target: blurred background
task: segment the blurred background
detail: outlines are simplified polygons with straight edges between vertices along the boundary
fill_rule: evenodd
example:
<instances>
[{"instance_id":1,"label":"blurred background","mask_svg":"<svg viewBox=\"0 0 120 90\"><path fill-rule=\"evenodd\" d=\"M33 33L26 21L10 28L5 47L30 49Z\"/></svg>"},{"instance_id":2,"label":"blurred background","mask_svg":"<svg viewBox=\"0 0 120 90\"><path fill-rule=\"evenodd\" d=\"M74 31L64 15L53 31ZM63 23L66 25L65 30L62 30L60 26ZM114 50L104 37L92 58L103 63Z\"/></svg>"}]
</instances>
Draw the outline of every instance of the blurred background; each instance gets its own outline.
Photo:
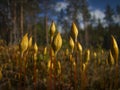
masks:
<instances>
[{"instance_id":1,"label":"blurred background","mask_svg":"<svg viewBox=\"0 0 120 90\"><path fill-rule=\"evenodd\" d=\"M59 32L61 32L63 40L64 45L68 44L69 34L71 27L72 22L75 22L78 28L79 32L78 39L81 43L83 47L96 48L100 48L109 49L110 43L110 35L114 35L117 41L119 46L120 46L120 0L0 0L0 40L4 40L4 42L8 45L18 44L25 33L28 32L30 37L32 34L34 42L35 41L37 41L38 45L49 45L49 31L51 22L53 21L56 23L56 27Z\"/></svg>"}]
</instances>

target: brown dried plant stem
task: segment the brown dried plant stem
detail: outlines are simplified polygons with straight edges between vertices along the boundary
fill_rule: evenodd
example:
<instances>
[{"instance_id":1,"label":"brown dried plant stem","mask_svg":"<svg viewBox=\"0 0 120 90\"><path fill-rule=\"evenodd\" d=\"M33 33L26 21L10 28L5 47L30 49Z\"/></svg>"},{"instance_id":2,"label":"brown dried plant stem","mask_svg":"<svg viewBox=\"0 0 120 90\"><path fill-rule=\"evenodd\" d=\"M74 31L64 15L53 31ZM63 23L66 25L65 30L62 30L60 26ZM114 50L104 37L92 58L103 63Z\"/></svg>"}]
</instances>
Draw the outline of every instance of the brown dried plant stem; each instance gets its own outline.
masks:
<instances>
[{"instance_id":1,"label":"brown dried plant stem","mask_svg":"<svg viewBox=\"0 0 120 90\"><path fill-rule=\"evenodd\" d=\"M71 53L69 57L70 63L70 77L71 77L70 81L71 79L70 83L72 84L72 65L73 61L71 60L73 60L72 55Z\"/></svg>"},{"instance_id":2,"label":"brown dried plant stem","mask_svg":"<svg viewBox=\"0 0 120 90\"><path fill-rule=\"evenodd\" d=\"M117 90L118 90L118 85L119 73L118 63L116 63L115 68L115 78L116 76L115 81L115 87L113 87Z\"/></svg>"},{"instance_id":3,"label":"brown dried plant stem","mask_svg":"<svg viewBox=\"0 0 120 90\"><path fill-rule=\"evenodd\" d=\"M88 82L87 77L87 72L86 74L88 66L87 64L84 71L82 71L81 76L81 90L86 90L86 87Z\"/></svg>"},{"instance_id":4,"label":"brown dried plant stem","mask_svg":"<svg viewBox=\"0 0 120 90\"><path fill-rule=\"evenodd\" d=\"M26 78L27 80L26 75L26 71L27 59L28 51L26 51L25 55L24 59L25 57L24 62L24 72L23 70L24 76L24 83L26 83Z\"/></svg>"},{"instance_id":5,"label":"brown dried plant stem","mask_svg":"<svg viewBox=\"0 0 120 90\"><path fill-rule=\"evenodd\" d=\"M102 66L103 68L102 72L103 70L103 89L106 90L106 86L105 82L106 84L105 77L105 64Z\"/></svg>"},{"instance_id":6,"label":"brown dried plant stem","mask_svg":"<svg viewBox=\"0 0 120 90\"><path fill-rule=\"evenodd\" d=\"M75 90L77 90L77 82L78 84L77 76L77 72L78 70L76 69L79 69L78 64L79 64L78 60L78 56L77 43L77 39L75 42L75 61L76 65L74 67L74 80L75 86Z\"/></svg>"},{"instance_id":7,"label":"brown dried plant stem","mask_svg":"<svg viewBox=\"0 0 120 90\"><path fill-rule=\"evenodd\" d=\"M38 51L38 47L36 42L35 41L34 48L34 52L33 57L34 61L34 65L33 69L34 69L33 82L34 86L34 90L36 90L36 85L37 87L36 83L37 85L37 78L36 80L37 76L37 72L35 71L37 71L36 66L37 55Z\"/></svg>"},{"instance_id":8,"label":"brown dried plant stem","mask_svg":"<svg viewBox=\"0 0 120 90\"><path fill-rule=\"evenodd\" d=\"M23 84L23 88L25 88L24 85L25 87L26 77L26 62L27 64L26 60L27 52L23 53L25 54L21 53L20 56L19 65L20 71L19 72L20 78L19 76L20 80L19 87L21 90L21 84ZM23 79L23 74L24 76L24 82Z\"/></svg>"},{"instance_id":9,"label":"brown dried plant stem","mask_svg":"<svg viewBox=\"0 0 120 90\"><path fill-rule=\"evenodd\" d=\"M56 58L56 54L53 61L54 74L54 90L56 90L57 77L57 65Z\"/></svg>"},{"instance_id":10,"label":"brown dried plant stem","mask_svg":"<svg viewBox=\"0 0 120 90\"><path fill-rule=\"evenodd\" d=\"M61 72L58 79L59 83L58 81L59 85L59 89L57 90L61 90L62 89L61 85L62 77L62 73L63 72ZM62 71L62 67L61 70Z\"/></svg>"},{"instance_id":11,"label":"brown dried plant stem","mask_svg":"<svg viewBox=\"0 0 120 90\"><path fill-rule=\"evenodd\" d=\"M82 73L82 64L83 66L82 57L82 53L80 53L80 74ZM81 76L82 75L80 75L80 76Z\"/></svg>"},{"instance_id":12,"label":"brown dried plant stem","mask_svg":"<svg viewBox=\"0 0 120 90\"><path fill-rule=\"evenodd\" d=\"M19 62L19 77L20 81L19 79L20 82L19 83L18 90L22 89L21 88L22 78L22 66L23 54L21 52Z\"/></svg>"},{"instance_id":13,"label":"brown dried plant stem","mask_svg":"<svg viewBox=\"0 0 120 90\"><path fill-rule=\"evenodd\" d=\"M52 90L52 62L51 64L52 60L51 59L50 66L50 67L48 75L49 75L48 78L48 88L47 86L48 90Z\"/></svg>"},{"instance_id":14,"label":"brown dried plant stem","mask_svg":"<svg viewBox=\"0 0 120 90\"><path fill-rule=\"evenodd\" d=\"M74 85L75 89L73 90L77 90L77 68L75 64L74 67Z\"/></svg>"},{"instance_id":15,"label":"brown dried plant stem","mask_svg":"<svg viewBox=\"0 0 120 90\"><path fill-rule=\"evenodd\" d=\"M47 86L48 90L52 90L52 65L53 61L52 50L52 46L50 46L50 59L51 57L50 61L51 59L50 64L50 69L48 73L49 74L48 77L48 88ZM50 45L52 45L52 40L53 38L51 36Z\"/></svg>"},{"instance_id":16,"label":"brown dried plant stem","mask_svg":"<svg viewBox=\"0 0 120 90\"><path fill-rule=\"evenodd\" d=\"M82 57L82 53L80 53L80 84L82 81L82 64L83 66Z\"/></svg>"},{"instance_id":17,"label":"brown dried plant stem","mask_svg":"<svg viewBox=\"0 0 120 90\"><path fill-rule=\"evenodd\" d=\"M84 70L81 74L81 90L84 90Z\"/></svg>"},{"instance_id":18,"label":"brown dried plant stem","mask_svg":"<svg viewBox=\"0 0 120 90\"><path fill-rule=\"evenodd\" d=\"M37 79L36 70L36 57L35 59L36 55L35 53L34 56L34 71L33 69L34 73L33 79L34 85L34 90L36 90L36 84L37 82L36 77Z\"/></svg>"},{"instance_id":19,"label":"brown dried plant stem","mask_svg":"<svg viewBox=\"0 0 120 90\"><path fill-rule=\"evenodd\" d=\"M110 67L110 76L109 74L110 78L110 90L112 90L112 82L113 84L112 75L112 67Z\"/></svg>"}]
</instances>

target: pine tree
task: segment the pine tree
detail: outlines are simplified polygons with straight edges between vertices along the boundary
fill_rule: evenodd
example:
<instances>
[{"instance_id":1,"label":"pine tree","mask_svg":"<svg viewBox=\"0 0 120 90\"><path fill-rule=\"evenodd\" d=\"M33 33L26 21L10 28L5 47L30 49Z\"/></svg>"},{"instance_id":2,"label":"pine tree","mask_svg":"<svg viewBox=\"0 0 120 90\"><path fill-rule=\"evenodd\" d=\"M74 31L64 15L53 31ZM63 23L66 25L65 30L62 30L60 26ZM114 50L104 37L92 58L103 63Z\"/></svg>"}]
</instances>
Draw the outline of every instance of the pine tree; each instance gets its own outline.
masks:
<instances>
[{"instance_id":1,"label":"pine tree","mask_svg":"<svg viewBox=\"0 0 120 90\"><path fill-rule=\"evenodd\" d=\"M108 25L109 26L113 24L113 18L114 12L110 5L109 4L106 6L105 13L105 18L104 18L106 21Z\"/></svg>"},{"instance_id":2,"label":"pine tree","mask_svg":"<svg viewBox=\"0 0 120 90\"><path fill-rule=\"evenodd\" d=\"M67 9L66 7L67 15L69 18L69 20L76 22L78 24L79 21L78 18L77 18L81 10L80 7L81 9L81 2L80 4L81 0L66 0L66 1L68 4Z\"/></svg>"},{"instance_id":3,"label":"pine tree","mask_svg":"<svg viewBox=\"0 0 120 90\"><path fill-rule=\"evenodd\" d=\"M90 19L90 13L89 12L87 0L81 0L81 6L83 19L84 26L85 34L85 44L87 48L89 43L89 39L88 28L87 30L88 23Z\"/></svg>"},{"instance_id":4,"label":"pine tree","mask_svg":"<svg viewBox=\"0 0 120 90\"><path fill-rule=\"evenodd\" d=\"M116 8L117 15L118 19L118 23L120 26L120 5L117 5Z\"/></svg>"}]
</instances>

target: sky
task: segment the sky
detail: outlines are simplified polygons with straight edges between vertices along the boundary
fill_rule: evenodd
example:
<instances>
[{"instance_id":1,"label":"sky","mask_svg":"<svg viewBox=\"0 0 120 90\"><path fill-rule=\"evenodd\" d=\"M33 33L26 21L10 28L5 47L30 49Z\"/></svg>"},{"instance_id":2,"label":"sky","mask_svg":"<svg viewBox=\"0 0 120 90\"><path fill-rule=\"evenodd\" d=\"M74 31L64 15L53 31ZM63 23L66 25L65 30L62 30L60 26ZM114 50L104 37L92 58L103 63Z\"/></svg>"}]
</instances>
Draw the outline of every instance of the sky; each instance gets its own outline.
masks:
<instances>
[{"instance_id":1,"label":"sky","mask_svg":"<svg viewBox=\"0 0 120 90\"><path fill-rule=\"evenodd\" d=\"M108 4L113 8L117 7L115 6L119 4L120 4L120 0L88 0L88 4L92 7L94 8L92 9L98 8L96 9L104 10L107 4Z\"/></svg>"},{"instance_id":2,"label":"sky","mask_svg":"<svg viewBox=\"0 0 120 90\"><path fill-rule=\"evenodd\" d=\"M116 6L119 5L120 5L120 0L87 0L88 2L90 13L92 16L94 15L96 19L100 19L103 24L105 22L104 18L105 16L104 12L105 12L106 5L108 5L108 3L111 7L112 8L115 10ZM60 12L61 9L66 9L66 8L68 4L68 3L65 2L65 0L57 0L58 2L56 5L56 9L55 7L56 11ZM114 17L115 21L118 22L120 21L116 18L118 17ZM82 15L77 15L80 17L78 17L80 20L81 16Z\"/></svg>"},{"instance_id":3,"label":"sky","mask_svg":"<svg viewBox=\"0 0 120 90\"><path fill-rule=\"evenodd\" d=\"M88 0L89 7L90 9L91 15L96 15L94 16L98 19L102 19L101 20L102 23L106 21L104 21L105 14L104 14L106 6L107 5L109 4L110 5L112 9L116 10L116 6L119 5L120 5L120 0ZM120 22L119 17L115 16L113 16L114 21L116 22Z\"/></svg>"},{"instance_id":4,"label":"sky","mask_svg":"<svg viewBox=\"0 0 120 90\"><path fill-rule=\"evenodd\" d=\"M104 9L107 4L108 4L113 8L117 7L115 6L119 4L120 4L120 0L87 0L89 5L93 7L94 8ZM56 0L59 2L64 2L66 0Z\"/></svg>"}]
</instances>

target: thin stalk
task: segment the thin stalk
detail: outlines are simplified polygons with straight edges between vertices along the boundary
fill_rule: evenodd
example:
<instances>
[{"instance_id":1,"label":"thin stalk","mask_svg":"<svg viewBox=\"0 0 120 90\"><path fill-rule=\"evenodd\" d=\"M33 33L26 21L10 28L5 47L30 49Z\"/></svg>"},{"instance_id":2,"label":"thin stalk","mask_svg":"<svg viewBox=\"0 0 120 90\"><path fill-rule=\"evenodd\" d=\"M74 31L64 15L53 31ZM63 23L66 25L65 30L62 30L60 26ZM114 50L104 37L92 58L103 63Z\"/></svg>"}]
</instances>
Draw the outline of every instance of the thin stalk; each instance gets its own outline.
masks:
<instances>
[{"instance_id":1,"label":"thin stalk","mask_svg":"<svg viewBox=\"0 0 120 90\"><path fill-rule=\"evenodd\" d=\"M48 79L48 90L52 90L52 65L53 61L52 50L52 46L50 48L50 59L51 57L50 61L51 59L50 66L50 67ZM50 45L52 45L52 41L53 38L51 36Z\"/></svg>"},{"instance_id":2,"label":"thin stalk","mask_svg":"<svg viewBox=\"0 0 120 90\"><path fill-rule=\"evenodd\" d=\"M81 76L82 74L81 85L81 90L86 90L86 87L88 83L87 72L88 67L89 67L87 63L85 66L85 70L83 70Z\"/></svg>"},{"instance_id":3,"label":"thin stalk","mask_svg":"<svg viewBox=\"0 0 120 90\"><path fill-rule=\"evenodd\" d=\"M118 63L116 63L115 70L115 82L114 82L115 84L114 88L117 90L118 90L118 81L119 77L118 73L119 71L118 67Z\"/></svg>"},{"instance_id":4,"label":"thin stalk","mask_svg":"<svg viewBox=\"0 0 120 90\"><path fill-rule=\"evenodd\" d=\"M110 90L112 90L112 81L113 83L112 78L112 67L110 67L110 76L109 74L110 78Z\"/></svg>"},{"instance_id":5,"label":"thin stalk","mask_svg":"<svg viewBox=\"0 0 120 90\"><path fill-rule=\"evenodd\" d=\"M103 65L103 83L104 87L103 85L104 90L106 90L105 78L105 65Z\"/></svg>"},{"instance_id":6,"label":"thin stalk","mask_svg":"<svg viewBox=\"0 0 120 90\"><path fill-rule=\"evenodd\" d=\"M70 78L71 76L70 82L72 85L72 53L69 57L70 61Z\"/></svg>"},{"instance_id":7,"label":"thin stalk","mask_svg":"<svg viewBox=\"0 0 120 90\"><path fill-rule=\"evenodd\" d=\"M26 71L27 59L28 52L25 53L24 62L24 71L23 69L24 77L24 85L26 82L26 78L27 80L26 75Z\"/></svg>"},{"instance_id":8,"label":"thin stalk","mask_svg":"<svg viewBox=\"0 0 120 90\"><path fill-rule=\"evenodd\" d=\"M81 75L82 79L81 77L81 90L85 90L85 84L86 80L85 82L86 78L85 74L86 76L85 71L83 71Z\"/></svg>"},{"instance_id":9,"label":"thin stalk","mask_svg":"<svg viewBox=\"0 0 120 90\"><path fill-rule=\"evenodd\" d=\"M34 53L34 69L33 67L34 74L33 78L34 86L34 90L38 89L36 88L37 84L36 86L37 82L37 77L36 68L37 70L36 66L37 54L38 53Z\"/></svg>"},{"instance_id":10,"label":"thin stalk","mask_svg":"<svg viewBox=\"0 0 120 90\"><path fill-rule=\"evenodd\" d=\"M27 58L28 52L27 50L24 54L24 57L22 53L21 55L20 66L20 84L23 84L23 88L25 88L26 78L27 80L26 75L26 70ZM22 73L23 75L23 80L22 77ZM20 85L20 87L21 87L21 86Z\"/></svg>"},{"instance_id":11,"label":"thin stalk","mask_svg":"<svg viewBox=\"0 0 120 90\"><path fill-rule=\"evenodd\" d=\"M75 64L74 69L74 84L75 90L77 90L77 69Z\"/></svg>"},{"instance_id":12,"label":"thin stalk","mask_svg":"<svg viewBox=\"0 0 120 90\"><path fill-rule=\"evenodd\" d=\"M53 61L54 66L53 64L54 68L54 90L56 90L56 86L57 78L57 69L56 65L57 67L56 58L56 54Z\"/></svg>"},{"instance_id":13,"label":"thin stalk","mask_svg":"<svg viewBox=\"0 0 120 90\"><path fill-rule=\"evenodd\" d=\"M34 60L34 82L33 80L34 84L34 90L36 90L36 81L37 83L36 76L36 60Z\"/></svg>"},{"instance_id":14,"label":"thin stalk","mask_svg":"<svg viewBox=\"0 0 120 90\"><path fill-rule=\"evenodd\" d=\"M75 41L75 62L76 64L74 68L74 80L75 86L75 90L77 90L77 81L78 83L77 76L77 72L78 70L76 69L80 69L78 67L79 62L78 61L78 56L77 43L77 38Z\"/></svg>"},{"instance_id":15,"label":"thin stalk","mask_svg":"<svg viewBox=\"0 0 120 90\"><path fill-rule=\"evenodd\" d=\"M22 81L21 79L22 75L22 65L23 57L23 53L20 54L19 65L19 83L18 90L20 90Z\"/></svg>"},{"instance_id":16,"label":"thin stalk","mask_svg":"<svg viewBox=\"0 0 120 90\"><path fill-rule=\"evenodd\" d=\"M82 53L80 53L80 84L82 81L82 64L83 66L82 57Z\"/></svg>"},{"instance_id":17,"label":"thin stalk","mask_svg":"<svg viewBox=\"0 0 120 90\"><path fill-rule=\"evenodd\" d=\"M61 74L59 75L58 81L59 81L59 89L58 90L61 90L62 89L60 81L62 81L62 72L61 72ZM62 70L61 70L62 71Z\"/></svg>"},{"instance_id":18,"label":"thin stalk","mask_svg":"<svg viewBox=\"0 0 120 90\"><path fill-rule=\"evenodd\" d=\"M19 68L20 80L19 86L21 89L21 85L23 82L24 85L23 86L25 86L26 78L26 62L27 64L26 59L27 52L23 54L22 52L20 55L19 64ZM22 79L22 73L24 76L24 82ZM24 88L26 87L22 87Z\"/></svg>"}]
</instances>

